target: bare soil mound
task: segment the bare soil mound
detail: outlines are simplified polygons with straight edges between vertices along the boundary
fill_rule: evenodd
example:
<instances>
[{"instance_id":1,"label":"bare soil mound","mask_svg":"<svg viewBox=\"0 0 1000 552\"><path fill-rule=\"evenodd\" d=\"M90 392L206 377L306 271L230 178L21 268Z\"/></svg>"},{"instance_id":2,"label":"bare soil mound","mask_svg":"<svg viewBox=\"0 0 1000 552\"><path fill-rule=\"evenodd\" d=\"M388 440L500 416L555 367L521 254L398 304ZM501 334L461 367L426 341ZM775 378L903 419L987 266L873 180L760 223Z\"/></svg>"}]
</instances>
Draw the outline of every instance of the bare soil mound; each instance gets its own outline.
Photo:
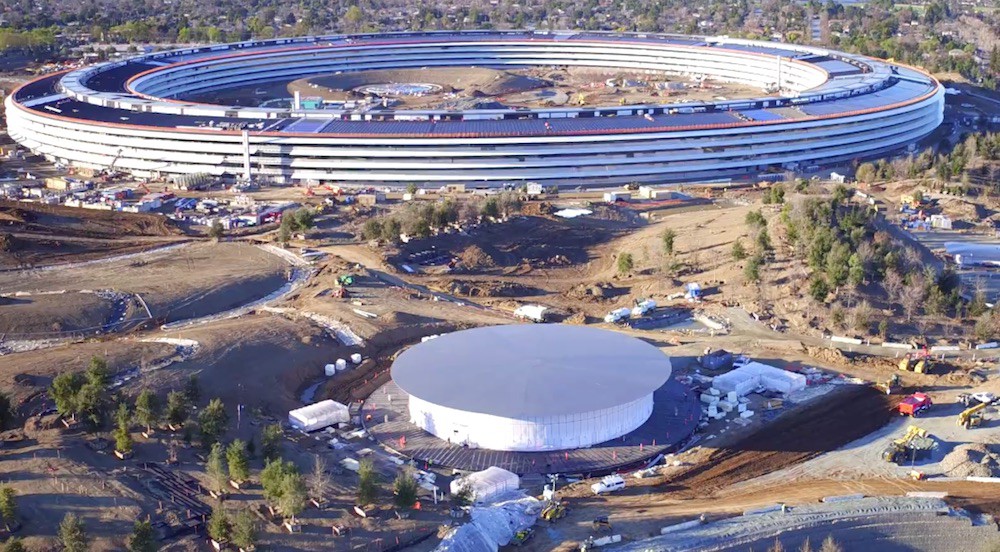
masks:
<instances>
[{"instance_id":1,"label":"bare soil mound","mask_svg":"<svg viewBox=\"0 0 1000 552\"><path fill-rule=\"evenodd\" d=\"M868 386L844 386L798 412L788 414L728 447L715 450L706 462L672 479L671 483L702 494L711 489L717 489L758 477L813 458L825 452L832 451L885 425L892 417L892 410L902 397L898 395L888 396Z\"/></svg>"},{"instance_id":2,"label":"bare soil mound","mask_svg":"<svg viewBox=\"0 0 1000 552\"><path fill-rule=\"evenodd\" d=\"M490 280L484 281L452 280L445 282L437 282L429 286L451 294L469 297L522 297L538 293L535 289L524 285L511 282Z\"/></svg>"},{"instance_id":3,"label":"bare soil mound","mask_svg":"<svg viewBox=\"0 0 1000 552\"><path fill-rule=\"evenodd\" d=\"M510 72L484 68L460 67L443 67L437 68L378 70L352 72L302 79L289 84L288 90L292 93L297 90L304 94L324 97L324 99L343 99L345 93L364 85L396 83L423 83L441 86L441 94L456 91L477 92L479 96L493 96L527 91L551 85L548 81Z\"/></svg>"},{"instance_id":4,"label":"bare soil mound","mask_svg":"<svg viewBox=\"0 0 1000 552\"><path fill-rule=\"evenodd\" d=\"M471 245L460 252L457 256L463 267L470 270L476 270L496 267L496 264L492 258L477 245Z\"/></svg>"},{"instance_id":5,"label":"bare soil mound","mask_svg":"<svg viewBox=\"0 0 1000 552\"><path fill-rule=\"evenodd\" d=\"M981 443L959 445L942 459L941 464L946 474L951 477L995 477L1000 476L1000 455L996 449Z\"/></svg>"},{"instance_id":6,"label":"bare soil mound","mask_svg":"<svg viewBox=\"0 0 1000 552\"><path fill-rule=\"evenodd\" d=\"M0 225L11 230L58 235L100 238L136 236L165 236L182 235L183 232L165 217L147 214L89 210L54 205L28 204L6 201L0 201Z\"/></svg>"}]
</instances>

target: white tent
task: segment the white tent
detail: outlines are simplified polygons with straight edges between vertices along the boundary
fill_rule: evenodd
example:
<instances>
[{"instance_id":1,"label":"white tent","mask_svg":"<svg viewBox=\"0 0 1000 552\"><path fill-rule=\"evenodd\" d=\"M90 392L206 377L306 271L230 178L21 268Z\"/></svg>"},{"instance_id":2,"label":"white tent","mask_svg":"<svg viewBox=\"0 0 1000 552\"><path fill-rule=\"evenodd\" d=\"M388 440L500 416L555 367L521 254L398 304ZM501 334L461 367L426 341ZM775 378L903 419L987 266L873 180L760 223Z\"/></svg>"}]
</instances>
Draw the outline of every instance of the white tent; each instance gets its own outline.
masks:
<instances>
[{"instance_id":1,"label":"white tent","mask_svg":"<svg viewBox=\"0 0 1000 552\"><path fill-rule=\"evenodd\" d=\"M452 494L458 494L462 488L468 486L472 492L471 499L476 502L486 502L508 491L519 489L519 477L515 474L499 467L491 466L485 470L473 473L461 478L456 478L451 482L450 489Z\"/></svg>"},{"instance_id":2,"label":"white tent","mask_svg":"<svg viewBox=\"0 0 1000 552\"><path fill-rule=\"evenodd\" d=\"M347 406L331 400L324 400L289 412L289 421L292 427L306 432L318 430L339 423L349 422L350 418L349 410Z\"/></svg>"},{"instance_id":3,"label":"white tent","mask_svg":"<svg viewBox=\"0 0 1000 552\"><path fill-rule=\"evenodd\" d=\"M761 385L769 390L785 393L789 393L806 388L806 376L757 362L750 362L743 366L714 378L712 386L724 393L735 392L742 397Z\"/></svg>"}]
</instances>

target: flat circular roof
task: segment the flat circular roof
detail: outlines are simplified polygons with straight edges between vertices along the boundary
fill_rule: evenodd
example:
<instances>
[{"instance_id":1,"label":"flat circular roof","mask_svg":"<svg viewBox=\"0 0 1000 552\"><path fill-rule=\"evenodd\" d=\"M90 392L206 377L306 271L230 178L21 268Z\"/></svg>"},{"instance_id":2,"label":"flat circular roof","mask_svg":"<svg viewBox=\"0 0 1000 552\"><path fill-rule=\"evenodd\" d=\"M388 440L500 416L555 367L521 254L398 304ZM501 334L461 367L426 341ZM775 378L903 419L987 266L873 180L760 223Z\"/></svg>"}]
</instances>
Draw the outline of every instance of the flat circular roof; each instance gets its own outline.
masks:
<instances>
[{"instance_id":1,"label":"flat circular roof","mask_svg":"<svg viewBox=\"0 0 1000 552\"><path fill-rule=\"evenodd\" d=\"M653 345L614 331L568 325L546 324L521 324L484 327L446 334L411 347L397 358L391 369L392 378L403 391L422 400L454 409L520 419L589 412L632 402L651 394L668 380L671 373L671 360Z\"/></svg>"}]
</instances>

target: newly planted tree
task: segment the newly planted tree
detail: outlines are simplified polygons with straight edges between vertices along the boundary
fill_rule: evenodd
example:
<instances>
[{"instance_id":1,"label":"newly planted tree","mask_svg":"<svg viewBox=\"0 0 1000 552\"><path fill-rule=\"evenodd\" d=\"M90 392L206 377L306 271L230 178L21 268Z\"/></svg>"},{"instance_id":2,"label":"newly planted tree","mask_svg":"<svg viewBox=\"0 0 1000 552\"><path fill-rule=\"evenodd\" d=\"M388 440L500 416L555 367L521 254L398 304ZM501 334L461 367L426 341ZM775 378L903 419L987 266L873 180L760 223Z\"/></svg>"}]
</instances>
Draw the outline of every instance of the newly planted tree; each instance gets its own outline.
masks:
<instances>
[{"instance_id":1,"label":"newly planted tree","mask_svg":"<svg viewBox=\"0 0 1000 552\"><path fill-rule=\"evenodd\" d=\"M75 513L67 513L61 522L59 528L59 540L63 548L63 552L86 552L89 547L89 540L84 523Z\"/></svg>"},{"instance_id":2,"label":"newly planted tree","mask_svg":"<svg viewBox=\"0 0 1000 552\"><path fill-rule=\"evenodd\" d=\"M271 424L263 428L261 435L261 452L265 461L272 460L280 457L280 443L282 435L282 431L280 425L276 424Z\"/></svg>"},{"instance_id":3,"label":"newly planted tree","mask_svg":"<svg viewBox=\"0 0 1000 552\"><path fill-rule=\"evenodd\" d=\"M378 492L379 478L378 474L375 470L373 462L369 459L365 459L360 462L358 473L359 475L359 481L357 494L358 498L358 503L363 506L373 504L377 498Z\"/></svg>"},{"instance_id":4,"label":"newly planted tree","mask_svg":"<svg viewBox=\"0 0 1000 552\"><path fill-rule=\"evenodd\" d=\"M210 538L220 544L225 544L229 542L231 538L231 525L227 514L220 506L213 509L208 525L207 531Z\"/></svg>"},{"instance_id":5,"label":"newly planted tree","mask_svg":"<svg viewBox=\"0 0 1000 552\"><path fill-rule=\"evenodd\" d=\"M229 421L229 416L225 409L221 399L216 398L211 400L207 406L198 415L199 429L203 446L208 447L217 442L226 431Z\"/></svg>"},{"instance_id":6,"label":"newly planted tree","mask_svg":"<svg viewBox=\"0 0 1000 552\"><path fill-rule=\"evenodd\" d=\"M231 532L231 537L232 543L240 549L249 551L255 549L258 538L258 528L254 518L246 509L240 509L233 517Z\"/></svg>"},{"instance_id":7,"label":"newly planted tree","mask_svg":"<svg viewBox=\"0 0 1000 552\"><path fill-rule=\"evenodd\" d=\"M136 520L133 527L133 531L128 544L128 552L154 552L160 548L155 537L150 520Z\"/></svg>"},{"instance_id":8,"label":"newly planted tree","mask_svg":"<svg viewBox=\"0 0 1000 552\"><path fill-rule=\"evenodd\" d=\"M17 505L15 498L17 493L13 488L6 486L0 489L0 516L8 532L17 521L18 515Z\"/></svg>"},{"instance_id":9,"label":"newly planted tree","mask_svg":"<svg viewBox=\"0 0 1000 552\"><path fill-rule=\"evenodd\" d=\"M138 422L146 427L147 435L151 432L153 426L159 423L160 417L160 412L159 401L155 393L148 389L144 389L137 397L135 407L135 415Z\"/></svg>"},{"instance_id":10,"label":"newly planted tree","mask_svg":"<svg viewBox=\"0 0 1000 552\"><path fill-rule=\"evenodd\" d=\"M226 455L230 478L237 483L241 483L248 480L250 475L249 460L246 444L243 440L236 439L228 447L226 451Z\"/></svg>"},{"instance_id":11,"label":"newly planted tree","mask_svg":"<svg viewBox=\"0 0 1000 552\"><path fill-rule=\"evenodd\" d=\"M216 442L211 447L206 464L206 472L209 478L212 490L218 494L222 493L226 490L228 479L228 475L226 465L225 451L221 443Z\"/></svg>"},{"instance_id":12,"label":"newly planted tree","mask_svg":"<svg viewBox=\"0 0 1000 552\"><path fill-rule=\"evenodd\" d=\"M397 475L393 485L394 493L394 503L397 508L407 510L412 508L416 502L418 491L418 485L410 470L405 470Z\"/></svg>"},{"instance_id":13,"label":"newly planted tree","mask_svg":"<svg viewBox=\"0 0 1000 552\"><path fill-rule=\"evenodd\" d=\"M182 426L186 420L188 415L188 402L185 394L179 391L173 391L168 394L167 401L166 417L168 423L176 427Z\"/></svg>"}]
</instances>

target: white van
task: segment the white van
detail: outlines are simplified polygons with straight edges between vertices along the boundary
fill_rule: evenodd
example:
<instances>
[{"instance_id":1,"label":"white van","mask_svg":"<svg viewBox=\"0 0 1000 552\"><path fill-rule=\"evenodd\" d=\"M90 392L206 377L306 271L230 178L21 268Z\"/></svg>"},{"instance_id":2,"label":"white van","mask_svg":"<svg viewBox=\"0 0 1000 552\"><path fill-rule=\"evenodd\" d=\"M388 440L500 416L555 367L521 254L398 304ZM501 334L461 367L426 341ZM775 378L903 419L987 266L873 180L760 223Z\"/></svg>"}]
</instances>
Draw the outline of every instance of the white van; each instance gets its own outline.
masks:
<instances>
[{"instance_id":1,"label":"white van","mask_svg":"<svg viewBox=\"0 0 1000 552\"><path fill-rule=\"evenodd\" d=\"M618 491L625 488L625 480L619 475L610 475L603 478L600 482L592 484L591 489L597 495Z\"/></svg>"}]
</instances>

